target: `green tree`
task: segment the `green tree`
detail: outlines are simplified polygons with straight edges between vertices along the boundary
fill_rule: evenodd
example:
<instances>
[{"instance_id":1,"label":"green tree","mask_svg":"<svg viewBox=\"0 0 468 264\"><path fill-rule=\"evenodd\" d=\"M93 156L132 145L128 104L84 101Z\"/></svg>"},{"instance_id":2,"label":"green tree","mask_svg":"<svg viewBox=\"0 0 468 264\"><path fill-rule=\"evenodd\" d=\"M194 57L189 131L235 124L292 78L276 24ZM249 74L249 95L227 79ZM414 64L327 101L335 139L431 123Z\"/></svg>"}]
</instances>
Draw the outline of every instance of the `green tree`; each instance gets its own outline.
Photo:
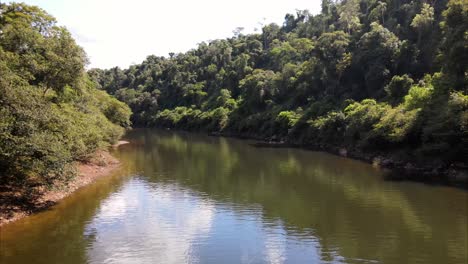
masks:
<instances>
[{"instance_id":1,"label":"green tree","mask_svg":"<svg viewBox=\"0 0 468 264\"><path fill-rule=\"evenodd\" d=\"M421 38L423 34L427 31L431 29L433 21L434 21L434 8L428 4L427 3L423 3L421 11L421 13L417 14L414 18L411 23L411 27L415 28L418 32L418 46L421 41Z\"/></svg>"},{"instance_id":2,"label":"green tree","mask_svg":"<svg viewBox=\"0 0 468 264\"><path fill-rule=\"evenodd\" d=\"M466 63L468 60L468 6L464 0L449 0L448 7L443 13L444 19L441 25L443 32L443 37L441 45L441 55L439 57L443 64L443 71L450 75L453 80L456 89L466 91L468 83Z\"/></svg>"},{"instance_id":3,"label":"green tree","mask_svg":"<svg viewBox=\"0 0 468 264\"><path fill-rule=\"evenodd\" d=\"M406 74L402 76L395 75L392 78L389 84L384 87L385 91L387 94L388 101L392 104L395 105L400 103L405 95L407 94L412 85L414 81Z\"/></svg>"},{"instance_id":4,"label":"green tree","mask_svg":"<svg viewBox=\"0 0 468 264\"><path fill-rule=\"evenodd\" d=\"M65 28L56 26L55 19L39 8L22 4L0 4L0 152L0 184L32 186L43 185L53 185L74 176L73 161L88 159L97 149L106 147L116 142L123 133L125 127L130 125L129 119L131 112L127 106L94 87L94 83L88 79L84 68L86 61L84 53Z\"/></svg>"},{"instance_id":5,"label":"green tree","mask_svg":"<svg viewBox=\"0 0 468 264\"><path fill-rule=\"evenodd\" d=\"M357 56L358 66L363 68L367 88L370 96L381 96L385 83L390 79L395 66L395 60L398 55L401 43L397 36L381 25L375 22L371 23L371 30L363 35L360 39L358 43L359 50Z\"/></svg>"},{"instance_id":6,"label":"green tree","mask_svg":"<svg viewBox=\"0 0 468 264\"><path fill-rule=\"evenodd\" d=\"M339 11L340 15L339 18L339 22L343 25L345 29L348 34L352 34L355 30L358 30L361 26L360 20L359 17L359 0L346 0L348 1L344 1L344 4L340 6Z\"/></svg>"},{"instance_id":7,"label":"green tree","mask_svg":"<svg viewBox=\"0 0 468 264\"><path fill-rule=\"evenodd\" d=\"M80 87L80 80L84 73L84 66L87 61L83 50L75 43L70 34L65 28L57 26L54 18L47 14L41 9L36 7L13 3L9 5L2 5L2 18L0 21L0 25L2 32L0 43L9 58L10 66L16 68L21 75L31 84L43 89L44 95L50 88L59 93L67 86L76 88Z\"/></svg>"}]
</instances>

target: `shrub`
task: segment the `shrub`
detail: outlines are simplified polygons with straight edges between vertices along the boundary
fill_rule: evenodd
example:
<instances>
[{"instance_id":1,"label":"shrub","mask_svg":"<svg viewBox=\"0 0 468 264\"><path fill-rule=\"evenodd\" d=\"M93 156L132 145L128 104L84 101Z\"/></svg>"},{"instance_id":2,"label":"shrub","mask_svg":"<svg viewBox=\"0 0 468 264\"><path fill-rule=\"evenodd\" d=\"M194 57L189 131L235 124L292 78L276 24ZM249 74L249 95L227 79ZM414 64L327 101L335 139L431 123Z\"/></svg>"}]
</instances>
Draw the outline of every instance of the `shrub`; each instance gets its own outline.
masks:
<instances>
[{"instance_id":1,"label":"shrub","mask_svg":"<svg viewBox=\"0 0 468 264\"><path fill-rule=\"evenodd\" d=\"M416 121L419 115L420 109L406 110L400 106L395 108L389 108L382 116L380 120L374 127L373 131L375 136L377 136L387 141L397 143L405 141L414 128Z\"/></svg>"},{"instance_id":2,"label":"shrub","mask_svg":"<svg viewBox=\"0 0 468 264\"><path fill-rule=\"evenodd\" d=\"M281 111L276 117L275 121L279 130L279 131L283 132L283 133L288 131L290 129L296 124L300 117L300 115L293 111Z\"/></svg>"},{"instance_id":3,"label":"shrub","mask_svg":"<svg viewBox=\"0 0 468 264\"><path fill-rule=\"evenodd\" d=\"M387 98L390 103L394 105L398 104L402 101L403 97L407 94L412 85L414 81L406 74L402 76L393 76L393 77L390 82L384 89L385 90L387 94Z\"/></svg>"},{"instance_id":4,"label":"shrub","mask_svg":"<svg viewBox=\"0 0 468 264\"><path fill-rule=\"evenodd\" d=\"M346 107L344 111L347 125L345 135L347 143L352 144L358 143L363 145L367 145L370 134L375 124L377 124L385 113L389 110L390 106L384 103L378 103L373 99L366 99L361 102L357 102L353 103Z\"/></svg>"},{"instance_id":5,"label":"shrub","mask_svg":"<svg viewBox=\"0 0 468 264\"><path fill-rule=\"evenodd\" d=\"M344 113L340 112L333 111L325 115L309 121L308 122L310 126L309 133L309 139L316 143L324 143L328 144L332 143L338 145L342 144L346 125L346 119Z\"/></svg>"},{"instance_id":6,"label":"shrub","mask_svg":"<svg viewBox=\"0 0 468 264\"><path fill-rule=\"evenodd\" d=\"M411 87L408 93L409 94L404 97L404 107L409 110L420 108L423 108L429 101L431 97L433 89L432 86L426 87L416 86L412 86L414 87Z\"/></svg>"}]
</instances>

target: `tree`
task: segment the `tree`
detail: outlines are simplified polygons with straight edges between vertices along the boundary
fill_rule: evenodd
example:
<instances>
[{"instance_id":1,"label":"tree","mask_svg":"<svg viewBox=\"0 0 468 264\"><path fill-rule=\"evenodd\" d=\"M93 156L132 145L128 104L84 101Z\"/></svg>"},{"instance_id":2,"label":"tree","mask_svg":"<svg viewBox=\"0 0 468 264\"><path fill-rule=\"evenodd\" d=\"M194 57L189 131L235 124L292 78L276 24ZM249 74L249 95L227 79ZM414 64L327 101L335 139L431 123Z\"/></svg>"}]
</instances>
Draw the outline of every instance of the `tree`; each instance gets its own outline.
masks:
<instances>
[{"instance_id":1,"label":"tree","mask_svg":"<svg viewBox=\"0 0 468 264\"><path fill-rule=\"evenodd\" d=\"M321 77L324 89L325 89L333 96L338 88L342 74L350 64L350 53L348 53L348 49L350 41L350 36L346 33L342 31L336 31L329 33L325 33L321 35L316 44L315 49L318 58L319 58L324 69L321 73Z\"/></svg>"},{"instance_id":2,"label":"tree","mask_svg":"<svg viewBox=\"0 0 468 264\"><path fill-rule=\"evenodd\" d=\"M394 105L400 104L403 98L408 92L412 85L414 81L406 74L402 76L395 75L392 78L389 84L384 87L386 94L387 92L387 97L389 102Z\"/></svg>"},{"instance_id":3,"label":"tree","mask_svg":"<svg viewBox=\"0 0 468 264\"><path fill-rule=\"evenodd\" d=\"M381 1L380 0L377 4L376 10L379 14L382 20L382 25L385 25L385 13L387 10L387 3Z\"/></svg>"},{"instance_id":4,"label":"tree","mask_svg":"<svg viewBox=\"0 0 468 264\"><path fill-rule=\"evenodd\" d=\"M87 60L83 50L76 44L71 35L65 28L57 26L54 18L47 14L40 8L14 3L10 5L3 5L4 9L0 23L2 34L0 40L0 44L7 53L16 59L9 60L15 64L10 66L20 69L22 77L28 79L29 83L37 86L43 89L44 95L50 88L60 94L67 85L76 89L80 87L79 81L84 73L84 66Z\"/></svg>"},{"instance_id":5,"label":"tree","mask_svg":"<svg viewBox=\"0 0 468 264\"><path fill-rule=\"evenodd\" d=\"M359 50L357 54L358 59L357 60L359 67L362 67L365 73L365 80L368 91L371 96L379 96L383 90L383 86L390 77L394 67L394 62L397 57L401 43L397 36L381 25L375 22L371 23L371 30L363 35L360 39L358 43Z\"/></svg>"},{"instance_id":6,"label":"tree","mask_svg":"<svg viewBox=\"0 0 468 264\"><path fill-rule=\"evenodd\" d=\"M57 184L74 176L73 161L86 160L98 149L115 143L124 131L123 126L129 126L130 111L128 106L102 91L97 90L92 82L85 73L84 65L86 61L84 53L65 28L56 26L55 19L39 8L22 4L0 4L0 162L0 184L25 187L29 195L32 186ZM100 78L104 71L95 71L94 78Z\"/></svg>"},{"instance_id":7,"label":"tree","mask_svg":"<svg viewBox=\"0 0 468 264\"><path fill-rule=\"evenodd\" d=\"M349 146L358 150L369 147L376 151L401 153L415 159L428 149L437 150L437 144L452 147L457 153L463 145L459 139L461 126L455 121L443 122L439 120L453 114L456 120L463 120L462 107L452 111L449 101L458 102L466 93L466 52L467 10L463 0L446 0L432 1L346 0L340 1L322 0L322 13L314 15L298 10L293 14L287 14L281 26L274 24L262 25L262 31L251 34L235 34L230 38L202 43L192 50L168 57L151 57L141 63L120 71L112 70L89 74L99 76L101 86L129 104L135 113L131 120L139 125L181 128L189 130L220 131L244 134L261 138L276 138L315 145L338 147ZM432 138L425 131L437 131L440 135ZM446 124L442 129L437 128L437 123ZM455 96L454 91L463 91Z\"/></svg>"},{"instance_id":8,"label":"tree","mask_svg":"<svg viewBox=\"0 0 468 264\"><path fill-rule=\"evenodd\" d=\"M358 30L361 26L361 24L359 18L359 0L348 0L343 3L345 4L340 6L339 12L340 14L339 21L342 25L343 24L345 29L348 34L352 34L354 30Z\"/></svg>"},{"instance_id":9,"label":"tree","mask_svg":"<svg viewBox=\"0 0 468 264\"><path fill-rule=\"evenodd\" d=\"M465 1L461 0L452 0L448 2L448 7L443 14L444 19L441 25L443 32L443 38L441 44L441 53L439 57L443 64L443 71L447 73L452 79L454 84L454 88L458 90L466 91L468 85L466 65L468 58L467 31L468 33L468 7Z\"/></svg>"},{"instance_id":10,"label":"tree","mask_svg":"<svg viewBox=\"0 0 468 264\"><path fill-rule=\"evenodd\" d=\"M411 27L415 28L418 32L418 46L421 41L422 34L426 31L431 29L432 24L434 20L434 8L428 4L424 2L421 9L421 13L417 14L414 18L411 23Z\"/></svg>"},{"instance_id":11,"label":"tree","mask_svg":"<svg viewBox=\"0 0 468 264\"><path fill-rule=\"evenodd\" d=\"M265 71L260 69L256 69L244 79L240 81L240 87L243 91L243 95L247 103L251 108L251 110L260 109L266 106L266 101L271 100L276 93L276 88L273 81L275 77L275 73L271 71Z\"/></svg>"},{"instance_id":12,"label":"tree","mask_svg":"<svg viewBox=\"0 0 468 264\"><path fill-rule=\"evenodd\" d=\"M242 34L242 32L243 32L245 28L243 27L236 27L233 31L233 33L235 38L239 38Z\"/></svg>"}]
</instances>

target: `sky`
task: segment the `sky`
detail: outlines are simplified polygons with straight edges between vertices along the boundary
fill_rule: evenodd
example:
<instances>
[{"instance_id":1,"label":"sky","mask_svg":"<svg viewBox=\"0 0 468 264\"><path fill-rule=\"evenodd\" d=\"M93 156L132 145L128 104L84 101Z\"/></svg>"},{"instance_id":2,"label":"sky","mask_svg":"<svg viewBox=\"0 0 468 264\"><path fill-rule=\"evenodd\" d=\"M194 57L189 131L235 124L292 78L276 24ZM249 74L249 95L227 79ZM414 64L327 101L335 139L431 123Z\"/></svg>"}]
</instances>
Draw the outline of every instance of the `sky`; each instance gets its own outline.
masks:
<instances>
[{"instance_id":1,"label":"sky","mask_svg":"<svg viewBox=\"0 0 468 264\"><path fill-rule=\"evenodd\" d=\"M261 23L266 24L272 22L283 24L285 13L295 13L296 9L303 10L307 9L314 14L319 13L321 0L284 0L280 1L262 0L164 0L53 0L24 0L15 2L23 2L43 8L50 14L57 18L59 25L65 26L72 33L78 44L84 48L90 61L88 68L109 68L117 66L125 68L133 64L141 63L148 55L167 56L171 52L185 52L196 47L201 42L229 37L233 36L233 30L238 27L245 27L244 33L251 33L261 28Z\"/></svg>"}]
</instances>

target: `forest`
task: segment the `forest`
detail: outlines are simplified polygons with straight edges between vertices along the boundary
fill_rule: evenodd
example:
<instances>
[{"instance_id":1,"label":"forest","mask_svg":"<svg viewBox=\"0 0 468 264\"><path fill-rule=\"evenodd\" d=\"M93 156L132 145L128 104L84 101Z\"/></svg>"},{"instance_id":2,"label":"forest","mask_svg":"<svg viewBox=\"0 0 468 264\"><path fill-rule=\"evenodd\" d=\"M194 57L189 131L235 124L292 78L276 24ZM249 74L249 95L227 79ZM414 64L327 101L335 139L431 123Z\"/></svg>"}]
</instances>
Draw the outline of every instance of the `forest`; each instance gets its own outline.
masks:
<instances>
[{"instance_id":1,"label":"forest","mask_svg":"<svg viewBox=\"0 0 468 264\"><path fill-rule=\"evenodd\" d=\"M468 0L320 0L279 2L271 1L180 1L85 1L17 0L39 3L63 22L36 5L0 1L0 264L107 263L422 263L468 263ZM321 2L321 11L296 10L273 23L259 23L258 30L236 28L223 39L206 40L187 50L162 56L157 49L178 47L210 34L219 34L235 21L251 21L253 13L273 17L279 7L291 8L300 3L312 6ZM146 51L155 51L137 64L125 64ZM93 68L117 63L128 68Z\"/></svg>"},{"instance_id":2,"label":"forest","mask_svg":"<svg viewBox=\"0 0 468 264\"><path fill-rule=\"evenodd\" d=\"M416 163L443 170L454 166L466 169L468 122L467 70L468 52L468 6L465 0L435 1L398 0L323 0L320 14L312 14L305 10L297 10L296 14L287 14L282 25L266 24L256 33L244 34L242 28L236 28L230 38L202 42L193 50L164 57L150 55L141 63L125 69L87 69L88 59L83 49L77 45L70 32L45 11L38 7L15 3L0 4L0 183L18 183L51 184L57 180L65 180L75 176L73 162L89 160L93 152L115 143L129 127L157 127L253 138L276 142L283 142L325 150L340 149L386 157L390 160Z\"/></svg>"},{"instance_id":3,"label":"forest","mask_svg":"<svg viewBox=\"0 0 468 264\"><path fill-rule=\"evenodd\" d=\"M67 29L58 25L55 19L40 8L16 3L0 4L0 186L17 185L27 188L40 185L51 186L58 182L63 182L76 176L75 162L87 160L96 150L107 147L117 141L130 124L130 111L129 107L96 87L86 72L87 57L82 48L78 46Z\"/></svg>"},{"instance_id":4,"label":"forest","mask_svg":"<svg viewBox=\"0 0 468 264\"><path fill-rule=\"evenodd\" d=\"M158 127L239 136L318 147L322 149L344 148L352 151L381 154L391 159L426 164L433 168L446 168L451 165L466 167L468 124L467 65L468 59L468 5L465 0L433 1L405 0L322 0L320 14L312 14L305 10L297 10L296 14L286 14L283 25L267 24L254 34L243 34L243 28L234 29L232 37L199 43L198 47L184 53L172 53L167 57L150 55L141 63L128 68L92 69L87 73L98 87L129 105L133 113L131 120L135 127Z\"/></svg>"}]
</instances>

